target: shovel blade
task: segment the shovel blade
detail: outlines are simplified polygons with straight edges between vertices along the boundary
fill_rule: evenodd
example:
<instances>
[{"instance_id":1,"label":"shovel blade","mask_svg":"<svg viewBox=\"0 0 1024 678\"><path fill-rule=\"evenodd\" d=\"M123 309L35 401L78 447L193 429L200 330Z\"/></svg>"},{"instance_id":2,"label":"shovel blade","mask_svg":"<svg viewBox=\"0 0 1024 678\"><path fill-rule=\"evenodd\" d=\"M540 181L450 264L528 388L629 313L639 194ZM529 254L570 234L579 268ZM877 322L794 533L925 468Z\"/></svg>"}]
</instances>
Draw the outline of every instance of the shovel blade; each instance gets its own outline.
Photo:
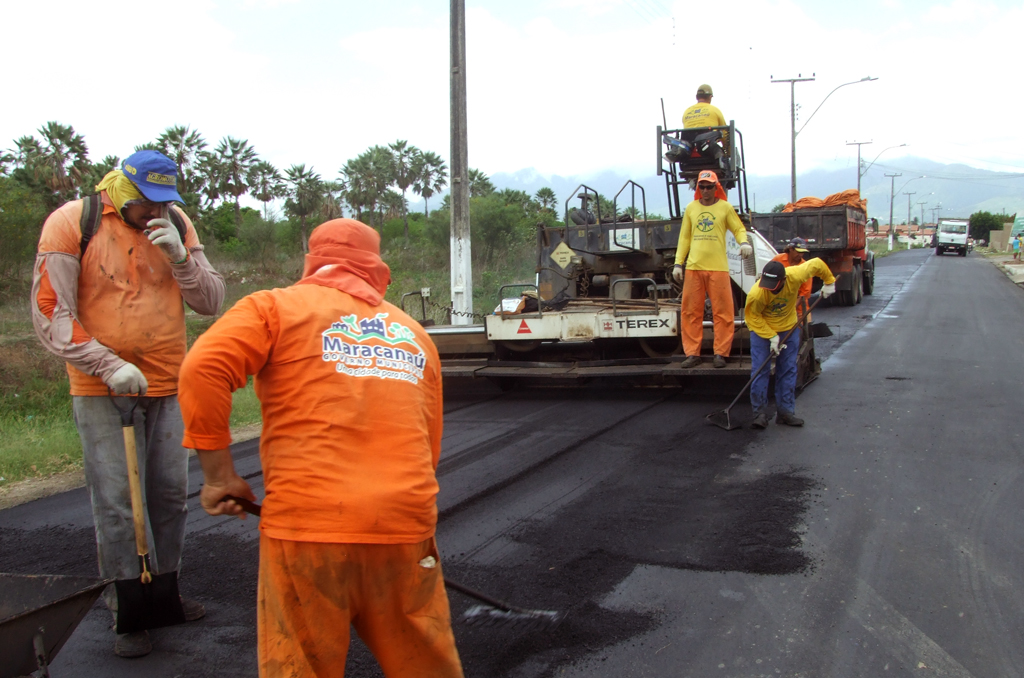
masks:
<instances>
[{"instance_id":1,"label":"shovel blade","mask_svg":"<svg viewBox=\"0 0 1024 678\"><path fill-rule=\"evenodd\" d=\"M740 427L739 423L732 423L730 413L728 410L722 410L707 415L706 418L709 422L726 430L732 430Z\"/></svg>"},{"instance_id":2,"label":"shovel blade","mask_svg":"<svg viewBox=\"0 0 1024 678\"><path fill-rule=\"evenodd\" d=\"M462 623L473 626L495 627L522 632L526 632L546 630L553 628L561 623L565 616L564 612L545 610L532 610L520 608L514 608L503 610L487 605L476 605L466 610L461 618Z\"/></svg>"},{"instance_id":3,"label":"shovel blade","mask_svg":"<svg viewBox=\"0 0 1024 678\"><path fill-rule=\"evenodd\" d=\"M121 634L180 624L186 621L181 603L177 579L177 571L163 574L153 575L150 583L143 583L140 578L115 581L118 603L116 633Z\"/></svg>"}]
</instances>

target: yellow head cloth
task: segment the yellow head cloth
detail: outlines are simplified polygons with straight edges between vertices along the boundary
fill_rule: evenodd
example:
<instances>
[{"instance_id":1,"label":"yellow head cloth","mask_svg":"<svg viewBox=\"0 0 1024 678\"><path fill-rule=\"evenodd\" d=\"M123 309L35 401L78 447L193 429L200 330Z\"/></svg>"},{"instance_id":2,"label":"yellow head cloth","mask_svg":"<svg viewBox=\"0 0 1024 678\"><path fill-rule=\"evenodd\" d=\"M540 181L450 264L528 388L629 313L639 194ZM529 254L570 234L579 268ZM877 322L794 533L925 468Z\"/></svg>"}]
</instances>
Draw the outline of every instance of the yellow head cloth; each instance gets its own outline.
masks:
<instances>
[{"instance_id":1,"label":"yellow head cloth","mask_svg":"<svg viewBox=\"0 0 1024 678\"><path fill-rule=\"evenodd\" d=\"M142 195L134 184L118 168L107 173L96 187L97 191L106 191L118 212L120 214L125 203L131 200L143 199Z\"/></svg>"}]
</instances>

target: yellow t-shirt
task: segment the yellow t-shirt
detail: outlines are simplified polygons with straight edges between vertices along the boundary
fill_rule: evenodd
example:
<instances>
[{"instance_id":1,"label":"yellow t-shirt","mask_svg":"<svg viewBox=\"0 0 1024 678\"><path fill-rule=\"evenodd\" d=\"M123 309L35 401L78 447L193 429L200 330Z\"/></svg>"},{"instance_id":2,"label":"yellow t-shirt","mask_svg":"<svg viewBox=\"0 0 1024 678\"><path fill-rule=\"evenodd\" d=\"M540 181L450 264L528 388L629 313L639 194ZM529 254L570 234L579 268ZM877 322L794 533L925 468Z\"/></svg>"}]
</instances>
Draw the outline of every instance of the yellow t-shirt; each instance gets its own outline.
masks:
<instances>
[{"instance_id":1,"label":"yellow t-shirt","mask_svg":"<svg viewBox=\"0 0 1024 678\"><path fill-rule=\"evenodd\" d=\"M749 329L765 339L787 331L797 324L796 308L801 285L815 276L821 278L825 284L835 283L835 278L825 263L820 259L815 258L798 265L786 268L786 277L782 290L776 294L757 285L748 293L745 309L745 320Z\"/></svg>"},{"instance_id":2,"label":"yellow t-shirt","mask_svg":"<svg viewBox=\"0 0 1024 678\"><path fill-rule=\"evenodd\" d=\"M729 271L726 249L726 230L732 231L738 244L747 242L746 231L734 209L728 201L720 199L711 206L703 206L699 200L694 200L686 207L683 217L675 260L676 265L686 262L687 270Z\"/></svg>"},{"instance_id":3,"label":"yellow t-shirt","mask_svg":"<svg viewBox=\"0 0 1024 678\"><path fill-rule=\"evenodd\" d=\"M685 110L682 118L684 129L700 127L711 127L724 126L727 124L721 111L715 106L709 103L702 102L698 102Z\"/></svg>"}]
</instances>

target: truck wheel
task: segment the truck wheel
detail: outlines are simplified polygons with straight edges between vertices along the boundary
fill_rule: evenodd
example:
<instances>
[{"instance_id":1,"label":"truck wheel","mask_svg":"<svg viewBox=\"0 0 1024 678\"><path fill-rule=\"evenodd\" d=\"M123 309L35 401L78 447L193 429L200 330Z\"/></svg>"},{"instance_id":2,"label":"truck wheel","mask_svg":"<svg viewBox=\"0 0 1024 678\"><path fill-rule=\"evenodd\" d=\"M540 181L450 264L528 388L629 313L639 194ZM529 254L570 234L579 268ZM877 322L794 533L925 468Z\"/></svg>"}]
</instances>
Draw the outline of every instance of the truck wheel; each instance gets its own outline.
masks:
<instances>
[{"instance_id":1,"label":"truck wheel","mask_svg":"<svg viewBox=\"0 0 1024 678\"><path fill-rule=\"evenodd\" d=\"M864 272L863 281L863 294L869 296L873 294L874 280L874 276L875 274L873 266L872 268Z\"/></svg>"},{"instance_id":2,"label":"truck wheel","mask_svg":"<svg viewBox=\"0 0 1024 678\"><path fill-rule=\"evenodd\" d=\"M967 249L965 248L959 251L960 256L966 257L967 255Z\"/></svg>"},{"instance_id":3,"label":"truck wheel","mask_svg":"<svg viewBox=\"0 0 1024 678\"><path fill-rule=\"evenodd\" d=\"M854 270L854 278L851 291L854 296L854 305L861 303L863 297L862 293L863 287L863 269L861 265L855 265Z\"/></svg>"},{"instance_id":4,"label":"truck wheel","mask_svg":"<svg viewBox=\"0 0 1024 678\"><path fill-rule=\"evenodd\" d=\"M940 256L944 253L943 252L942 248L936 247L936 256Z\"/></svg>"}]
</instances>

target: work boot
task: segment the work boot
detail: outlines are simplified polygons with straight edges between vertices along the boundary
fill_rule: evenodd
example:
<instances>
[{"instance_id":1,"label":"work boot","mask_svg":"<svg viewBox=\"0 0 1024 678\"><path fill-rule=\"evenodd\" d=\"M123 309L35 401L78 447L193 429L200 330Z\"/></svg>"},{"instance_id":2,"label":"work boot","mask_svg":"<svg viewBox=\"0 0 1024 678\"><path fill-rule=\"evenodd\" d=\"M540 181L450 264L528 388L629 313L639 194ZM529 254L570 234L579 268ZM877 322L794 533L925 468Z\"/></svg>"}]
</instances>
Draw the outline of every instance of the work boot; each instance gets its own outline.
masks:
<instances>
[{"instance_id":1,"label":"work boot","mask_svg":"<svg viewBox=\"0 0 1024 678\"><path fill-rule=\"evenodd\" d=\"M758 412L755 417L750 426L755 429L763 429L767 428L768 424L768 420L766 414L763 412Z\"/></svg>"},{"instance_id":2,"label":"work boot","mask_svg":"<svg viewBox=\"0 0 1024 678\"><path fill-rule=\"evenodd\" d=\"M798 427L804 425L804 420L797 417L793 414L778 412L775 420L777 424Z\"/></svg>"},{"instance_id":3,"label":"work boot","mask_svg":"<svg viewBox=\"0 0 1024 678\"><path fill-rule=\"evenodd\" d=\"M719 355L715 355L713 359L713 364L714 368L725 368L727 364L726 357Z\"/></svg>"},{"instance_id":4,"label":"work boot","mask_svg":"<svg viewBox=\"0 0 1024 678\"><path fill-rule=\"evenodd\" d=\"M194 599L189 599L182 596L180 598L186 621L190 622L200 619L205 616L205 609L203 605Z\"/></svg>"},{"instance_id":5,"label":"work boot","mask_svg":"<svg viewBox=\"0 0 1024 678\"><path fill-rule=\"evenodd\" d=\"M692 368L698 366L702 363L702 359L698 354L693 356L689 356L679 365L683 369L687 369Z\"/></svg>"},{"instance_id":6,"label":"work boot","mask_svg":"<svg viewBox=\"0 0 1024 678\"><path fill-rule=\"evenodd\" d=\"M141 631L123 634L117 634L115 642L114 651L116 655L125 658L135 658L148 655L152 650L152 645L147 631Z\"/></svg>"}]
</instances>

